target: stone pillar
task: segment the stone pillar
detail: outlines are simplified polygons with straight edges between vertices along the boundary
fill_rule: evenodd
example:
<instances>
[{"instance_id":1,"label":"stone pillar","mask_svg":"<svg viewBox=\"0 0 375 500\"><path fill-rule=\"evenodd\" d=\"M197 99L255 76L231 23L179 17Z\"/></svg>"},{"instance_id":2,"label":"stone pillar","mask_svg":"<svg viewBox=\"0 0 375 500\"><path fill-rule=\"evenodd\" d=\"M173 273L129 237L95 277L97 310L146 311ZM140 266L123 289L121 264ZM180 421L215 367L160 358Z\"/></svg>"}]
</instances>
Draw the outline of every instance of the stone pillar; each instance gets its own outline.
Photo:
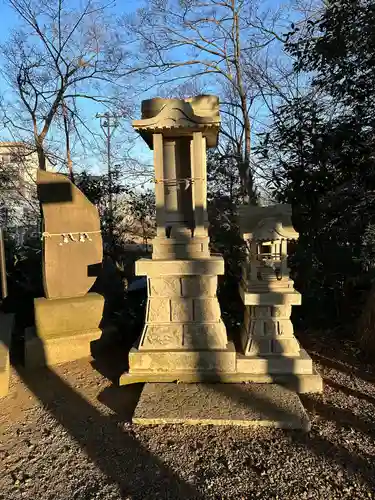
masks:
<instances>
[{"instance_id":1,"label":"stone pillar","mask_svg":"<svg viewBox=\"0 0 375 500\"><path fill-rule=\"evenodd\" d=\"M171 228L182 225L182 215L179 209L178 199L178 195L177 191L179 187L177 183L176 164L176 140L163 139L163 173L164 195L164 199L166 219L165 223L167 228Z\"/></svg>"},{"instance_id":2,"label":"stone pillar","mask_svg":"<svg viewBox=\"0 0 375 500\"><path fill-rule=\"evenodd\" d=\"M236 357L234 347L228 341L216 293L217 285L217 276L224 273L224 262L222 258L210 256L206 204L206 148L216 145L219 126L218 99L205 96L189 100L152 100L142 106L147 112L147 117L132 123L148 144L154 146L155 170L156 181L162 177L161 183L164 188L164 207L161 207L162 189L157 182L158 225L163 223L164 213L164 233L160 228L154 241L152 259L141 259L136 262L136 274L147 276L148 290L145 325L137 347L132 349L129 355L129 372L121 377L121 383L144 380L172 381L182 375L191 379L203 379L224 373L235 373ZM164 154L160 160L160 143Z\"/></svg>"},{"instance_id":3,"label":"stone pillar","mask_svg":"<svg viewBox=\"0 0 375 500\"><path fill-rule=\"evenodd\" d=\"M154 134L153 137L154 162L155 176L155 193L156 215L157 235L164 237L165 235L165 223L164 190L164 186L163 179L164 175L163 160L163 138L162 134Z\"/></svg>"},{"instance_id":4,"label":"stone pillar","mask_svg":"<svg viewBox=\"0 0 375 500\"><path fill-rule=\"evenodd\" d=\"M193 189L193 204L195 228L195 236L207 236L207 218L206 199L207 201L206 184L207 173L206 170L206 142L201 132L194 132L191 144L191 158Z\"/></svg>"}]
</instances>

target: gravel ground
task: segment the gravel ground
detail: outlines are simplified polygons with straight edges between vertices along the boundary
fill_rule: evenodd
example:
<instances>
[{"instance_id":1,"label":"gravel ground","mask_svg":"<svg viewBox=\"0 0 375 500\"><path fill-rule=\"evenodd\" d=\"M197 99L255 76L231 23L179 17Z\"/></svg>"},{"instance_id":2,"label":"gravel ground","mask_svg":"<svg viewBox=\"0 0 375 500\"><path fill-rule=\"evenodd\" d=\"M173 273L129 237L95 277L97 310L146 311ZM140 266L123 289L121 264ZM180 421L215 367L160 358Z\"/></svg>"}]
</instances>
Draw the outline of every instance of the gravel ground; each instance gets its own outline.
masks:
<instances>
[{"instance_id":1,"label":"gravel ground","mask_svg":"<svg viewBox=\"0 0 375 500\"><path fill-rule=\"evenodd\" d=\"M30 375L20 369L13 371L10 394L0 401L0 499L64 500L159 499L362 499L375 498L375 370L361 363L352 344L340 345L339 359L337 346L317 335L301 341L308 347L325 382L324 395L306 395L301 398L312 421L312 431L307 433L260 428L164 426L142 427L132 426L129 422L141 390L140 386L112 387L104 367L97 364L95 370L88 359L60 366L54 370L36 370Z\"/></svg>"}]
</instances>

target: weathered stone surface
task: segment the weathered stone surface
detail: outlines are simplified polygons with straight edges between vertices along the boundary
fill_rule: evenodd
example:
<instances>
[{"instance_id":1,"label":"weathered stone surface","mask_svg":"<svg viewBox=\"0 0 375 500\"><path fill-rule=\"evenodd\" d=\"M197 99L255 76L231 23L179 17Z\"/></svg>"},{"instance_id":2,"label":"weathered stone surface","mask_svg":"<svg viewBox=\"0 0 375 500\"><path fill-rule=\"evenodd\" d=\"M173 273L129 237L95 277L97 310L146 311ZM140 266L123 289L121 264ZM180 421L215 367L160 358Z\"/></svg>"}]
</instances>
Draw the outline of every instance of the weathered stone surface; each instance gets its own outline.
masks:
<instances>
[{"instance_id":1,"label":"weathered stone surface","mask_svg":"<svg viewBox=\"0 0 375 500\"><path fill-rule=\"evenodd\" d=\"M298 356L293 357L281 356L277 355L263 356L258 355L259 353L255 352L254 355L246 355L237 354L237 373L262 374L267 374L271 375L276 374L289 374L293 375L302 374L313 374L313 365L310 357L305 350L300 349Z\"/></svg>"},{"instance_id":2,"label":"weathered stone surface","mask_svg":"<svg viewBox=\"0 0 375 500\"><path fill-rule=\"evenodd\" d=\"M186 297L216 297L217 285L217 276L187 276L181 278L182 284L182 295Z\"/></svg>"},{"instance_id":3,"label":"weathered stone surface","mask_svg":"<svg viewBox=\"0 0 375 500\"><path fill-rule=\"evenodd\" d=\"M12 333L14 325L14 314L6 314L0 313L0 397L6 396L8 392L9 385L10 371L10 355L11 341Z\"/></svg>"},{"instance_id":4,"label":"weathered stone surface","mask_svg":"<svg viewBox=\"0 0 375 500\"><path fill-rule=\"evenodd\" d=\"M155 277L166 276L204 275L220 275L224 274L224 261L222 257L212 256L206 259L186 260L162 260L154 261L151 259L139 259L135 264L136 275L141 276Z\"/></svg>"},{"instance_id":5,"label":"weathered stone surface","mask_svg":"<svg viewBox=\"0 0 375 500\"><path fill-rule=\"evenodd\" d=\"M170 323L171 324L155 325L146 325L143 337L139 346L139 349L162 349L170 348L175 349L183 347L183 326Z\"/></svg>"},{"instance_id":6,"label":"weathered stone surface","mask_svg":"<svg viewBox=\"0 0 375 500\"><path fill-rule=\"evenodd\" d=\"M194 349L225 349L228 342L224 323L221 321L214 323L192 324L188 324L184 325L184 332L183 343L185 348Z\"/></svg>"},{"instance_id":7,"label":"weathered stone surface","mask_svg":"<svg viewBox=\"0 0 375 500\"><path fill-rule=\"evenodd\" d=\"M210 372L229 372L234 372L236 368L236 355L233 347L231 346L224 350L188 350L190 351L168 349L163 351L159 350L140 350L133 348L129 354L129 359L130 373L143 372L164 373L185 372L183 373Z\"/></svg>"},{"instance_id":8,"label":"weathered stone surface","mask_svg":"<svg viewBox=\"0 0 375 500\"><path fill-rule=\"evenodd\" d=\"M41 366L51 366L91 356L91 342L98 340L101 336L102 330L98 329L66 333L52 337L46 337L42 338L37 336L34 328L28 328L25 334L25 366L28 368L35 368Z\"/></svg>"},{"instance_id":9,"label":"weathered stone surface","mask_svg":"<svg viewBox=\"0 0 375 500\"><path fill-rule=\"evenodd\" d=\"M132 419L134 424L150 425L157 424L188 424L195 425L200 424L252 426L262 426L295 429L310 430L310 422L297 394L281 386L274 384L165 384L149 384L144 386L141 396Z\"/></svg>"},{"instance_id":10,"label":"weathered stone surface","mask_svg":"<svg viewBox=\"0 0 375 500\"><path fill-rule=\"evenodd\" d=\"M193 300L194 306L194 321L199 322L211 322L219 321L221 317L221 313L219 303L216 298L211 298L203 299L197 298Z\"/></svg>"},{"instance_id":11,"label":"weathered stone surface","mask_svg":"<svg viewBox=\"0 0 375 500\"><path fill-rule=\"evenodd\" d=\"M90 293L84 296L67 298L55 299L36 298L34 301L35 324L37 336L41 338L58 337L71 332L78 334L90 330L95 330L99 329L101 325L104 307L104 297L95 293Z\"/></svg>"},{"instance_id":12,"label":"weathered stone surface","mask_svg":"<svg viewBox=\"0 0 375 500\"><path fill-rule=\"evenodd\" d=\"M171 320L170 304L170 300L166 298L158 298L152 297L148 299L147 312L147 323L167 323Z\"/></svg>"},{"instance_id":13,"label":"weathered stone surface","mask_svg":"<svg viewBox=\"0 0 375 500\"><path fill-rule=\"evenodd\" d=\"M181 283L180 278L176 277L168 277L167 276L160 278L148 278L149 286L149 297L164 297L181 296Z\"/></svg>"},{"instance_id":14,"label":"weathered stone surface","mask_svg":"<svg viewBox=\"0 0 375 500\"><path fill-rule=\"evenodd\" d=\"M182 298L178 299L171 299L171 318L173 322L183 322L181 323L193 321L193 300L188 298Z\"/></svg>"},{"instance_id":15,"label":"weathered stone surface","mask_svg":"<svg viewBox=\"0 0 375 500\"><path fill-rule=\"evenodd\" d=\"M42 206L44 223L43 262L44 291L47 298L56 298L80 296L85 295L93 285L95 281L101 266L103 254L99 215L96 207L92 204L88 200L77 187L73 185L67 177L60 174L39 170L37 178L38 190L38 198Z\"/></svg>"}]
</instances>

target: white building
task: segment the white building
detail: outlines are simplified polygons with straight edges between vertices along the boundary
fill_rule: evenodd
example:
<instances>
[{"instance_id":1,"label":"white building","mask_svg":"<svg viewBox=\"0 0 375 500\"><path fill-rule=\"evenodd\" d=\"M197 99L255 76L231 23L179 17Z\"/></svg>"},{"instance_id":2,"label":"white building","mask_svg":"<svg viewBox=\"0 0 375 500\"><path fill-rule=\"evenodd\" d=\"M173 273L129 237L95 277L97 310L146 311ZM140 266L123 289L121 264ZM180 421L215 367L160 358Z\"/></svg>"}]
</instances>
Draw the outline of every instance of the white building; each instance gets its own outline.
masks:
<instances>
[{"instance_id":1,"label":"white building","mask_svg":"<svg viewBox=\"0 0 375 500\"><path fill-rule=\"evenodd\" d=\"M37 230L39 215L39 205L37 200L36 181L38 166L38 157L34 147L25 143L19 142L0 142L0 225L10 229L18 235L22 244L26 233ZM48 169L52 168L48 165Z\"/></svg>"}]
</instances>

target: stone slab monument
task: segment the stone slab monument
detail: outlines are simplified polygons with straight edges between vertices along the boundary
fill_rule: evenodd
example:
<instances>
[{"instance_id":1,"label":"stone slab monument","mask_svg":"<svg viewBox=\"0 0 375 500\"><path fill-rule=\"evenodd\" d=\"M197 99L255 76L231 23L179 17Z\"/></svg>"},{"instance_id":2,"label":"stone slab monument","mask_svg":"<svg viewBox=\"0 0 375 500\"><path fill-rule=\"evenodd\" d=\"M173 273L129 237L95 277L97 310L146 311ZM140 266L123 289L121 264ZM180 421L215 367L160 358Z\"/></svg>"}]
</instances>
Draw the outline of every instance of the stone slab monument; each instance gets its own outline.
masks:
<instances>
[{"instance_id":1,"label":"stone slab monument","mask_svg":"<svg viewBox=\"0 0 375 500\"><path fill-rule=\"evenodd\" d=\"M122 376L121 383L152 380L175 380L181 375L205 379L212 374L235 372L236 357L234 347L228 341L216 293L218 275L224 274L224 262L221 256L210 256L208 235L206 149L216 145L220 123L218 98L214 96L200 96L186 100L157 98L142 102L142 119L133 122L133 126L154 152L157 235L153 240L152 259L141 259L136 262L136 274L142 276L147 275L148 293L145 325L137 347L132 349L129 356L129 372Z\"/></svg>"},{"instance_id":2,"label":"stone slab monument","mask_svg":"<svg viewBox=\"0 0 375 500\"><path fill-rule=\"evenodd\" d=\"M293 384L302 392L320 392L322 388L322 379L314 370L311 358L301 347L294 334L293 324L290 319L293 305L301 305L301 295L294 288L287 262L288 252L288 244L299 236L293 227L291 217L292 213L290 205L280 204L266 207L244 206L240 208L239 218L241 234L247 244L248 256L243 266L242 279L240 286L240 292L245 308L244 322L241 337L242 353L237 356L237 371L252 374L266 374L273 378L283 376Z\"/></svg>"},{"instance_id":3,"label":"stone slab monument","mask_svg":"<svg viewBox=\"0 0 375 500\"><path fill-rule=\"evenodd\" d=\"M104 299L101 295L88 292L94 283L102 264L103 251L99 217L97 209L67 177L60 174L39 170L37 178L38 198L42 207L44 228L43 235L43 280L45 297L34 299L35 329L27 329L25 343L25 366L50 365L70 361L90 355L90 342L100 338L102 332L101 325L104 306Z\"/></svg>"}]
</instances>

